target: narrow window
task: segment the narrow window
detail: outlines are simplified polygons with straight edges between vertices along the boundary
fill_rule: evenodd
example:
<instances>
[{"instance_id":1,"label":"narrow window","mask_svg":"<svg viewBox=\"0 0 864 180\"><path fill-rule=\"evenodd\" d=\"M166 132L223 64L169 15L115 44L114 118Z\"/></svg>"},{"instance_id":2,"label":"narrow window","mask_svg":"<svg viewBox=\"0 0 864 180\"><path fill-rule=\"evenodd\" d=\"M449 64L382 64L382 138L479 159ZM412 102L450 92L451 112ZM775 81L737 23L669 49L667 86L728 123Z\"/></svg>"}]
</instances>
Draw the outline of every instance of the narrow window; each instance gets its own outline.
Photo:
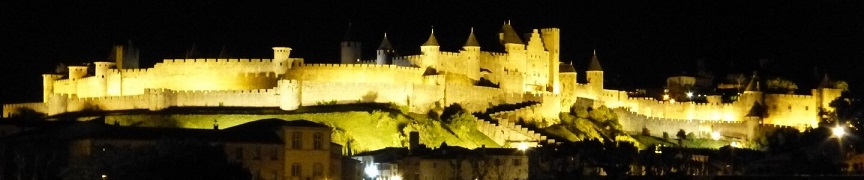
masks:
<instances>
[{"instance_id":1,"label":"narrow window","mask_svg":"<svg viewBox=\"0 0 864 180\"><path fill-rule=\"evenodd\" d=\"M316 133L313 135L314 141L313 139L314 145L314 149L321 150L319 149L323 149L323 134L321 133Z\"/></svg>"},{"instance_id":2,"label":"narrow window","mask_svg":"<svg viewBox=\"0 0 864 180\"><path fill-rule=\"evenodd\" d=\"M302 133L300 132L296 132L292 133L292 148L295 149L301 149L302 147Z\"/></svg>"},{"instance_id":3,"label":"narrow window","mask_svg":"<svg viewBox=\"0 0 864 180\"><path fill-rule=\"evenodd\" d=\"M278 148L273 148L272 151L270 158L270 159L276 161L274 160L278 160Z\"/></svg>"},{"instance_id":4,"label":"narrow window","mask_svg":"<svg viewBox=\"0 0 864 180\"><path fill-rule=\"evenodd\" d=\"M298 163L293 163L291 167L291 176L301 176L301 165Z\"/></svg>"},{"instance_id":5,"label":"narrow window","mask_svg":"<svg viewBox=\"0 0 864 180\"><path fill-rule=\"evenodd\" d=\"M521 159L513 159L513 166L520 166L521 164Z\"/></svg>"}]
</instances>

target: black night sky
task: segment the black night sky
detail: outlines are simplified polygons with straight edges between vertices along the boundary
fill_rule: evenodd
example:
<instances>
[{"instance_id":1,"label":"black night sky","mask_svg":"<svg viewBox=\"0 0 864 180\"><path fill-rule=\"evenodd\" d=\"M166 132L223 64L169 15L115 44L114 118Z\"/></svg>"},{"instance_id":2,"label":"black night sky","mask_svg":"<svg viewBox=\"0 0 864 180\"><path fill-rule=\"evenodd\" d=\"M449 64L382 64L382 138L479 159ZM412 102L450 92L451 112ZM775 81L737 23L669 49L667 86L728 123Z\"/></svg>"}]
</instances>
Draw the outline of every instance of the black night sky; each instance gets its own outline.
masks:
<instances>
[{"instance_id":1,"label":"black night sky","mask_svg":"<svg viewBox=\"0 0 864 180\"><path fill-rule=\"evenodd\" d=\"M3 87L0 102L34 102L41 98L41 73L52 72L57 63L76 64L106 59L113 45L130 41L141 50L142 67L149 67L165 58L182 58L194 43L202 54L215 57L223 47L234 58L272 58L271 46L288 46L293 48L292 57L301 57L312 63L337 63L339 55L339 43L350 21L364 44L364 56L370 60L384 32L402 55L415 54L433 26L443 51L456 51L463 44L471 27L475 28L476 34L484 50L496 50L497 33L503 22L510 20L519 33L527 33L534 28L557 27L562 31L561 61L574 63L579 71L584 70L592 50L596 48L611 88L662 87L667 76L684 72L694 73L698 59L708 62L710 70L720 77L730 72L750 73L759 68L760 58L774 61L760 70L795 80L802 89L811 89L825 72L833 78L848 81L853 92L863 91L864 49L864 1L825 0L805 2L782 0L759 1L745 0L690 1L680 0L626 1L593 0L585 1L487 1L479 2L442 0L392 1L382 0L354 1L315 0L311 1L246 1L238 2L157 0L128 2L108 1L0 1L0 55Z\"/></svg>"}]
</instances>

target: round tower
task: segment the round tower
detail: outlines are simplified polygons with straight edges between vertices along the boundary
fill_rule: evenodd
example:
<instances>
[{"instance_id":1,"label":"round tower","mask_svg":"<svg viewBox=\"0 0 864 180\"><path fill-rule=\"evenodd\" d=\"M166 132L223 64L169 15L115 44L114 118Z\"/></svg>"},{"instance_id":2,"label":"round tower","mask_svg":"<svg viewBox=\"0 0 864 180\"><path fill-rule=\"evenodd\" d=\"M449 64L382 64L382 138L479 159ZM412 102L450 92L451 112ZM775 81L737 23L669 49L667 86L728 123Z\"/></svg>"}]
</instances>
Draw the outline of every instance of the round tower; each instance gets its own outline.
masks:
<instances>
[{"instance_id":1,"label":"round tower","mask_svg":"<svg viewBox=\"0 0 864 180\"><path fill-rule=\"evenodd\" d=\"M480 78L479 55L480 57L480 46L473 32L473 27L472 27L463 49L459 54L464 54L465 59L463 59L467 70L468 70L468 74L469 78L475 79L479 80Z\"/></svg>"},{"instance_id":2,"label":"round tower","mask_svg":"<svg viewBox=\"0 0 864 180\"><path fill-rule=\"evenodd\" d=\"M586 77L589 86L598 98L604 87L604 80L603 71L601 66L597 57L596 51L595 49L590 63L586 71Z\"/></svg>"},{"instance_id":3,"label":"round tower","mask_svg":"<svg viewBox=\"0 0 864 180\"><path fill-rule=\"evenodd\" d=\"M361 57L361 42L355 38L351 29L351 24L349 23L348 29L340 45L340 49L341 49L340 53L341 63L344 64L353 64L359 62Z\"/></svg>"},{"instance_id":4,"label":"round tower","mask_svg":"<svg viewBox=\"0 0 864 180\"><path fill-rule=\"evenodd\" d=\"M437 41L437 40L434 35L434 28L431 32L429 37L426 42L424 42L421 46L421 54L423 58L422 66L427 67L431 66L433 67L437 64L438 58L439 53L440 55L440 46Z\"/></svg>"},{"instance_id":5,"label":"round tower","mask_svg":"<svg viewBox=\"0 0 864 180\"><path fill-rule=\"evenodd\" d=\"M385 33L381 43L378 48L376 52L377 52L376 57L376 64L382 65L385 64L392 64L392 58L393 58L395 54L395 50L392 46L387 37L386 33Z\"/></svg>"},{"instance_id":6,"label":"round tower","mask_svg":"<svg viewBox=\"0 0 864 180\"><path fill-rule=\"evenodd\" d=\"M273 71L278 75L285 74L287 70L291 68L293 61L291 61L289 57L292 49L288 47L273 47L274 54L273 61Z\"/></svg>"}]
</instances>

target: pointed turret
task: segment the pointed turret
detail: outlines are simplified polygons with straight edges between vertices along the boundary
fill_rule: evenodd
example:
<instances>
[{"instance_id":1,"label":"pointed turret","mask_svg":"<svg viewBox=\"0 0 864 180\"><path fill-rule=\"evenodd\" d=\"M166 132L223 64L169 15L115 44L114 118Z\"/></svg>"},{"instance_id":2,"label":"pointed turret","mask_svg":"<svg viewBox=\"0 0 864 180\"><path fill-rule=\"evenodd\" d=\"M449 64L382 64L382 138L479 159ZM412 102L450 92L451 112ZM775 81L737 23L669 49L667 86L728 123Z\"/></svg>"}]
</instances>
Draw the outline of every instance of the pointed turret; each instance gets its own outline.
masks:
<instances>
[{"instance_id":1,"label":"pointed turret","mask_svg":"<svg viewBox=\"0 0 864 180\"><path fill-rule=\"evenodd\" d=\"M599 61L597 57L596 51L595 49L591 60L586 71L586 79L588 82L588 84L596 98L600 98L603 91L604 85L604 78L603 71L600 65Z\"/></svg>"},{"instance_id":2,"label":"pointed turret","mask_svg":"<svg viewBox=\"0 0 864 180\"><path fill-rule=\"evenodd\" d=\"M464 43L464 47L478 47L480 46L473 32L473 27L472 27L467 40L465 44Z\"/></svg>"},{"instance_id":3,"label":"pointed turret","mask_svg":"<svg viewBox=\"0 0 864 180\"><path fill-rule=\"evenodd\" d=\"M597 57L596 50L594 50L592 57L592 58L587 69L587 71L603 71L601 66Z\"/></svg>"},{"instance_id":4,"label":"pointed turret","mask_svg":"<svg viewBox=\"0 0 864 180\"><path fill-rule=\"evenodd\" d=\"M745 89L745 92L750 91L761 91L759 80L758 76L756 72L754 72L753 76L752 76L750 81Z\"/></svg>"},{"instance_id":5,"label":"pointed turret","mask_svg":"<svg viewBox=\"0 0 864 180\"><path fill-rule=\"evenodd\" d=\"M361 55L361 42L355 37L354 32L351 28L351 23L349 22L346 32L340 44L341 51L340 52L340 60L342 64L350 64L359 62Z\"/></svg>"},{"instance_id":6,"label":"pointed turret","mask_svg":"<svg viewBox=\"0 0 864 180\"><path fill-rule=\"evenodd\" d=\"M434 30L433 28L427 41L420 46L440 46L437 41L437 40L434 35Z\"/></svg>"},{"instance_id":7,"label":"pointed turret","mask_svg":"<svg viewBox=\"0 0 864 180\"><path fill-rule=\"evenodd\" d=\"M376 64L392 64L392 59L395 53L395 51L388 39L386 33L385 33L381 43L378 48L377 53L376 60Z\"/></svg>"},{"instance_id":8,"label":"pointed turret","mask_svg":"<svg viewBox=\"0 0 864 180\"><path fill-rule=\"evenodd\" d=\"M388 39L386 33L384 33L384 37L383 37L382 41L377 50L394 50L394 49Z\"/></svg>"},{"instance_id":9,"label":"pointed turret","mask_svg":"<svg viewBox=\"0 0 864 180\"><path fill-rule=\"evenodd\" d=\"M514 29L510 24L509 21L503 25L500 32L499 33L499 40L500 40L502 44L506 45L507 44L519 44L524 45L523 41L521 39Z\"/></svg>"}]
</instances>

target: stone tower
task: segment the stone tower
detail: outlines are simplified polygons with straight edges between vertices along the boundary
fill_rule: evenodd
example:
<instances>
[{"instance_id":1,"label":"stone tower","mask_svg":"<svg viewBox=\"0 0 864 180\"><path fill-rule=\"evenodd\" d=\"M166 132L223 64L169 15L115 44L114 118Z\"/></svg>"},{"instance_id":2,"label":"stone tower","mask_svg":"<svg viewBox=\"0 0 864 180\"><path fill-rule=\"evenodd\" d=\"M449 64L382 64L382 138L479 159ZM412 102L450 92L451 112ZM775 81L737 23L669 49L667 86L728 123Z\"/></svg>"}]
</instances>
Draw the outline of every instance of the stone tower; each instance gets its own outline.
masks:
<instances>
[{"instance_id":1,"label":"stone tower","mask_svg":"<svg viewBox=\"0 0 864 180\"><path fill-rule=\"evenodd\" d=\"M273 47L274 55L272 68L273 66L273 71L278 75L284 74L288 71L287 70L291 68L293 61L289 59L290 53L292 49L288 47Z\"/></svg>"},{"instance_id":2,"label":"stone tower","mask_svg":"<svg viewBox=\"0 0 864 180\"><path fill-rule=\"evenodd\" d=\"M139 50L134 46L130 40L126 45L115 45L111 54L109 58L114 60L116 65L116 69L135 69L139 68Z\"/></svg>"},{"instance_id":3,"label":"stone tower","mask_svg":"<svg viewBox=\"0 0 864 180\"><path fill-rule=\"evenodd\" d=\"M561 89L561 83L558 75L560 71L559 67L560 63L560 30L557 28L548 28L540 30L540 35L542 39L544 45L549 54L549 58L548 62L549 66L549 84L552 92L556 94L560 93Z\"/></svg>"},{"instance_id":4,"label":"stone tower","mask_svg":"<svg viewBox=\"0 0 864 180\"><path fill-rule=\"evenodd\" d=\"M603 71L598 59L596 52L596 50L594 50L591 60L586 71L586 78L593 94L597 97L600 97L603 89L604 85L603 86L604 80Z\"/></svg>"},{"instance_id":5,"label":"stone tower","mask_svg":"<svg viewBox=\"0 0 864 180\"><path fill-rule=\"evenodd\" d=\"M354 33L351 29L351 25L350 22L345 35L341 43L340 42L341 51L340 55L342 64L351 64L359 62L361 57L361 42L354 37Z\"/></svg>"},{"instance_id":6,"label":"stone tower","mask_svg":"<svg viewBox=\"0 0 864 180\"><path fill-rule=\"evenodd\" d=\"M421 54L423 58L421 66L426 67L430 67L430 66L434 67L437 66L437 62L440 51L440 46L437 41L437 40L434 35L434 28L430 33L430 35L426 42L421 45Z\"/></svg>"},{"instance_id":7,"label":"stone tower","mask_svg":"<svg viewBox=\"0 0 864 180\"><path fill-rule=\"evenodd\" d=\"M387 34L385 33L381 43L378 48L376 52L376 64L382 65L383 64L391 64L393 63L392 59L394 58L395 54L395 50L392 46L387 37Z\"/></svg>"},{"instance_id":8,"label":"stone tower","mask_svg":"<svg viewBox=\"0 0 864 180\"><path fill-rule=\"evenodd\" d=\"M467 74L470 78L479 80L480 76L480 68L479 64L480 52L480 46L473 32L473 27L471 30L465 44L464 44L460 54L464 56L463 60L464 60L465 69L467 70Z\"/></svg>"}]
</instances>

